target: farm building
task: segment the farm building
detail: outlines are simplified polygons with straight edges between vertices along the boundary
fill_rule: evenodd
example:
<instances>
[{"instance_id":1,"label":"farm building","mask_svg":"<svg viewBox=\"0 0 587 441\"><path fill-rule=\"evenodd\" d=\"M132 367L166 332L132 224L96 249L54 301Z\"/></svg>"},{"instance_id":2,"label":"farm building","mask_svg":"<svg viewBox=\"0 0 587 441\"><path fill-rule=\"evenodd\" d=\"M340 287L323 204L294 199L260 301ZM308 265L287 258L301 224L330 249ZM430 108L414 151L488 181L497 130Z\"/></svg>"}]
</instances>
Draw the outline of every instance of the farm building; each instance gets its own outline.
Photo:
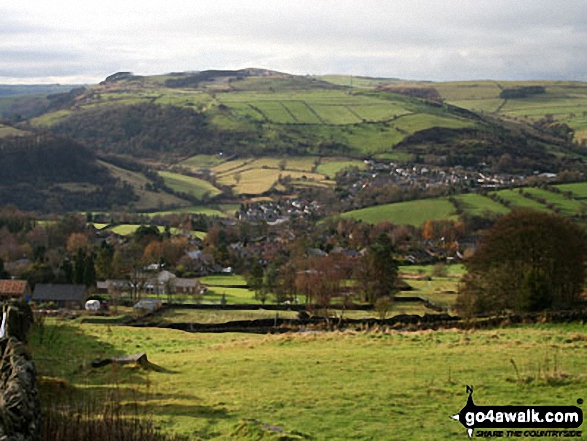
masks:
<instances>
[{"instance_id":1,"label":"farm building","mask_svg":"<svg viewBox=\"0 0 587 441\"><path fill-rule=\"evenodd\" d=\"M203 294L207 288L200 284L199 280L195 279L181 278L175 278L175 293L184 294Z\"/></svg>"},{"instance_id":2,"label":"farm building","mask_svg":"<svg viewBox=\"0 0 587 441\"><path fill-rule=\"evenodd\" d=\"M78 309L82 309L85 303L87 295L86 287L82 285L64 284L36 284L33 296L33 300L38 303L47 303L52 302L59 308Z\"/></svg>"},{"instance_id":3,"label":"farm building","mask_svg":"<svg viewBox=\"0 0 587 441\"><path fill-rule=\"evenodd\" d=\"M31 289L27 281L21 280L0 280L0 300L4 300L16 298L21 299L30 300L32 294Z\"/></svg>"},{"instance_id":4,"label":"farm building","mask_svg":"<svg viewBox=\"0 0 587 441\"><path fill-rule=\"evenodd\" d=\"M99 294L109 294L113 295L120 294L124 292L128 292L131 290L131 286L128 280L119 280L109 279L105 281L97 281L97 288L96 292Z\"/></svg>"}]
</instances>

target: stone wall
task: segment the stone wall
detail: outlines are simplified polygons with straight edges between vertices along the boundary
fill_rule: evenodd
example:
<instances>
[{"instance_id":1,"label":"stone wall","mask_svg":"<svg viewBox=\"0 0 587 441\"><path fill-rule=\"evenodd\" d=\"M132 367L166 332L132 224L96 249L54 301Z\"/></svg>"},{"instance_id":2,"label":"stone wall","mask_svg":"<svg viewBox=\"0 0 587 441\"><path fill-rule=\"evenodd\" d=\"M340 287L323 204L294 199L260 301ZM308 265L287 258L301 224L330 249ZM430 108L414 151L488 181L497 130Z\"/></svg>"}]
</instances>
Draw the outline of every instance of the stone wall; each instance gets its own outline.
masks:
<instances>
[{"instance_id":1,"label":"stone wall","mask_svg":"<svg viewBox=\"0 0 587 441\"><path fill-rule=\"evenodd\" d=\"M0 361L0 441L36 441L41 439L41 414L39 397L36 385L36 370L33 360L26 347L26 336L33 323L32 312L26 303L16 302L10 302L2 305L5 327L5 334L0 340L0 350L2 354Z\"/></svg>"}]
</instances>

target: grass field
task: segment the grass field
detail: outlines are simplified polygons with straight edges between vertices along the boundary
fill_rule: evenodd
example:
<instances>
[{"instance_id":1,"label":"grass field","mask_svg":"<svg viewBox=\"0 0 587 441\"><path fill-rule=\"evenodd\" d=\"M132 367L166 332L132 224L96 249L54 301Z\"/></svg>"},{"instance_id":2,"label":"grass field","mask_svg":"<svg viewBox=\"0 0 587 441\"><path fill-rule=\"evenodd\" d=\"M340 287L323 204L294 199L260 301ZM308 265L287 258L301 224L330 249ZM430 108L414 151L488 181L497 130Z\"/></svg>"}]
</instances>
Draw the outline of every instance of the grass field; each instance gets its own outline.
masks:
<instances>
[{"instance_id":1,"label":"grass field","mask_svg":"<svg viewBox=\"0 0 587 441\"><path fill-rule=\"evenodd\" d=\"M83 390L87 396L104 397L114 389L130 410L135 404L165 430L190 435L193 439L216 440L253 440L302 439L325 440L419 440L435 441L466 439L464 427L449 418L466 405L465 385L473 385L477 405L575 405L587 387L587 340L580 324L526 326L483 331L372 332L310 333L275 335L213 334L191 334L168 329L86 325L61 322L46 327L43 345L35 333L31 338L31 346L40 376L61 378ZM145 352L151 362L163 368L162 372L108 366L96 369L87 366L92 359ZM259 432L254 436L246 430L257 425L250 420L259 420ZM279 427L284 433L272 433L262 425ZM49 398L41 392L41 400Z\"/></svg>"},{"instance_id":2,"label":"grass field","mask_svg":"<svg viewBox=\"0 0 587 441\"><path fill-rule=\"evenodd\" d=\"M130 171L102 161L97 161L102 165L107 168L113 176L123 182L126 182L131 185L134 191L139 196L140 200L134 203L134 208L138 211L148 211L156 209L161 209L167 207L179 207L186 206L190 203L182 199L164 192L155 192L146 190L146 186L151 183L145 176L140 173Z\"/></svg>"},{"instance_id":3,"label":"grass field","mask_svg":"<svg viewBox=\"0 0 587 441\"><path fill-rule=\"evenodd\" d=\"M115 234L123 236L127 236L133 234L142 225L136 224L125 224L121 225L117 225L108 229ZM200 231L191 231L191 234L201 239L205 238L207 233ZM171 234L176 234L180 233L180 229L173 227L169 230ZM162 234L165 230L165 227L161 226L157 226L158 231Z\"/></svg>"},{"instance_id":4,"label":"grass field","mask_svg":"<svg viewBox=\"0 0 587 441\"><path fill-rule=\"evenodd\" d=\"M28 132L9 126L1 124L0 125L0 138L10 136L24 136L30 134L30 132Z\"/></svg>"},{"instance_id":5,"label":"grass field","mask_svg":"<svg viewBox=\"0 0 587 441\"><path fill-rule=\"evenodd\" d=\"M562 184L555 186L564 192L568 191L572 194L570 199L566 198L561 194L539 188L529 187L521 187L522 192L531 194L534 198L543 199L544 203L521 194L518 189L497 190L495 193L511 204L509 208L483 195L472 193L458 195L454 197L462 202L464 212L471 215L481 216L506 215L512 208L527 208L550 213L554 211L547 205L551 203L561 216L575 216L585 211L587 202L587 181L582 183ZM438 198L396 203L370 207L344 213L340 216L359 219L369 223L376 224L382 222L390 222L398 225L402 224L420 226L427 220L445 220L457 218L454 207L446 198Z\"/></svg>"},{"instance_id":6,"label":"grass field","mask_svg":"<svg viewBox=\"0 0 587 441\"><path fill-rule=\"evenodd\" d=\"M564 198L562 194L555 193L539 188L527 188L525 191L537 198L543 198L547 203L551 204L558 209L560 214L566 216L572 216L579 213L582 204L578 200Z\"/></svg>"},{"instance_id":7,"label":"grass field","mask_svg":"<svg viewBox=\"0 0 587 441\"><path fill-rule=\"evenodd\" d=\"M384 222L389 222L398 225L408 225L421 226L428 220L433 220L456 219L454 212L454 206L446 199L427 199L421 200L397 203L366 208L341 214L343 218L349 217L373 224Z\"/></svg>"},{"instance_id":8,"label":"grass field","mask_svg":"<svg viewBox=\"0 0 587 441\"><path fill-rule=\"evenodd\" d=\"M587 119L584 114L587 107L587 84L574 82L551 81L507 82L483 81L485 82L457 82L435 83L434 86L445 99L452 104L469 109L490 113L497 113L503 116L520 119L532 122L550 115L557 121L564 122L575 130L575 140L587 139ZM534 86L545 86L546 93L531 96L524 98L503 100L499 97L503 88L508 89L523 86Z\"/></svg>"},{"instance_id":9,"label":"grass field","mask_svg":"<svg viewBox=\"0 0 587 441\"><path fill-rule=\"evenodd\" d=\"M587 199L587 182L578 182L580 183L562 184L556 186L563 191L570 191L575 199L579 200L583 200Z\"/></svg>"},{"instance_id":10,"label":"grass field","mask_svg":"<svg viewBox=\"0 0 587 441\"><path fill-rule=\"evenodd\" d=\"M206 195L211 198L220 194L222 190L220 190L207 181L197 178L176 173L160 171L159 174L164 180L166 185L177 192L189 194L201 200Z\"/></svg>"},{"instance_id":11,"label":"grass field","mask_svg":"<svg viewBox=\"0 0 587 441\"><path fill-rule=\"evenodd\" d=\"M190 206L186 207L182 207L177 209L164 211L152 212L146 214L151 217L156 216L163 216L175 214L185 214L183 213L191 214L197 214L215 217L226 217L226 213L220 210L213 208L205 206Z\"/></svg>"},{"instance_id":12,"label":"grass field","mask_svg":"<svg viewBox=\"0 0 587 441\"><path fill-rule=\"evenodd\" d=\"M499 196L510 202L513 207L522 208L528 208L540 211L551 212L551 210L545 205L538 202L532 199L527 198L521 194L516 190L502 190L497 192Z\"/></svg>"},{"instance_id":13,"label":"grass field","mask_svg":"<svg viewBox=\"0 0 587 441\"><path fill-rule=\"evenodd\" d=\"M471 193L472 194L464 194L455 197L459 200L462 201L465 212L478 216L483 215L487 212L502 214L506 214L510 211L508 208L501 204L492 200L485 196Z\"/></svg>"}]
</instances>

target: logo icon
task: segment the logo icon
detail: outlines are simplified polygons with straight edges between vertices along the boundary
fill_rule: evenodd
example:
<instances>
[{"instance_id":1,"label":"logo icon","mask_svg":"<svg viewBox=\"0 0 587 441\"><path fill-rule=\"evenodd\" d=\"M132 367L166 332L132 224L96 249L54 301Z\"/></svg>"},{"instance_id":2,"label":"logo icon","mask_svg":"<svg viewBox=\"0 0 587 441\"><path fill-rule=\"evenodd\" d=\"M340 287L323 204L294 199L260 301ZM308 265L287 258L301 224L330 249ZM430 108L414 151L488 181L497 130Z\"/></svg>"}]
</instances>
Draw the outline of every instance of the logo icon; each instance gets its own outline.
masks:
<instances>
[{"instance_id":1,"label":"logo icon","mask_svg":"<svg viewBox=\"0 0 587 441\"><path fill-rule=\"evenodd\" d=\"M479 406L474 403L473 396L473 387L467 386L468 399L466 404L459 413L451 416L453 420L459 421L467 430L469 438L472 437L475 429L557 429L567 429L580 427L583 421L583 412L578 406Z\"/></svg>"}]
</instances>

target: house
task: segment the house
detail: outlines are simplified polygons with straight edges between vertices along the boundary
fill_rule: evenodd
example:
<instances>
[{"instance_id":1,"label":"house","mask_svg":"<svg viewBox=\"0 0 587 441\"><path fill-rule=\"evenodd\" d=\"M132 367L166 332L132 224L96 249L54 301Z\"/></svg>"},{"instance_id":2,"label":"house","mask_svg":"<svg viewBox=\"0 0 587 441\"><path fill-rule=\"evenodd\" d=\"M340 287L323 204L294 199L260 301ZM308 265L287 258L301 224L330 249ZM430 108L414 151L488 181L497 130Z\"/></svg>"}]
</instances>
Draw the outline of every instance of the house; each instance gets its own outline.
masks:
<instances>
[{"instance_id":1,"label":"house","mask_svg":"<svg viewBox=\"0 0 587 441\"><path fill-rule=\"evenodd\" d=\"M199 280L195 279L181 278L177 278L175 281L175 293L182 294L197 294L199 295L204 293L206 289L200 284Z\"/></svg>"},{"instance_id":2,"label":"house","mask_svg":"<svg viewBox=\"0 0 587 441\"><path fill-rule=\"evenodd\" d=\"M87 295L86 287L82 285L64 284L36 284L33 295L33 301L40 303L46 303L53 302L58 308L77 309L83 309Z\"/></svg>"},{"instance_id":3,"label":"house","mask_svg":"<svg viewBox=\"0 0 587 441\"><path fill-rule=\"evenodd\" d=\"M97 293L102 294L119 295L125 292L130 292L131 288L130 284L128 280L119 280L109 279L105 281L97 281Z\"/></svg>"},{"instance_id":4,"label":"house","mask_svg":"<svg viewBox=\"0 0 587 441\"><path fill-rule=\"evenodd\" d=\"M157 295L175 293L175 285L177 277L172 273L168 271L164 270L159 272L155 277L150 278L147 282L144 287L145 292L151 294L157 294Z\"/></svg>"},{"instance_id":5,"label":"house","mask_svg":"<svg viewBox=\"0 0 587 441\"><path fill-rule=\"evenodd\" d=\"M27 281L21 280L0 280L0 300L2 301L15 298L20 299L30 300L32 293L31 289Z\"/></svg>"}]
</instances>

